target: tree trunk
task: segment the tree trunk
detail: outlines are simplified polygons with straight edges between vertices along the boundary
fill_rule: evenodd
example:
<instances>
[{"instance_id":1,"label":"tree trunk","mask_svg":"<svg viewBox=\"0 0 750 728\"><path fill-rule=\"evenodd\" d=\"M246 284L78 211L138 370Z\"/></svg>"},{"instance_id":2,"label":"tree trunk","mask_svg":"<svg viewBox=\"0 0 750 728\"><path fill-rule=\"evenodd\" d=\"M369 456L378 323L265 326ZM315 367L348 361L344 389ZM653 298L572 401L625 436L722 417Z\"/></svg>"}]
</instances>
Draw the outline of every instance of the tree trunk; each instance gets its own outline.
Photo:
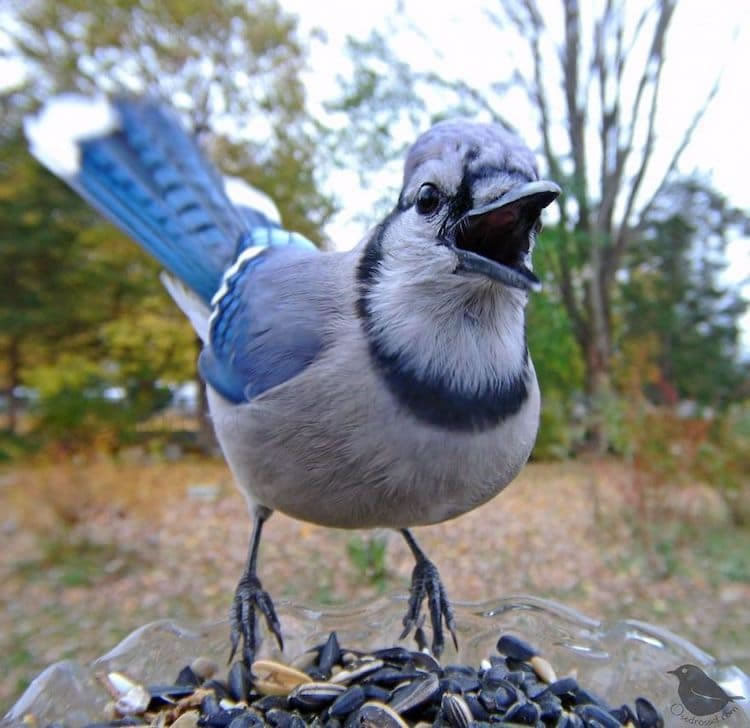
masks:
<instances>
[{"instance_id":1,"label":"tree trunk","mask_svg":"<svg viewBox=\"0 0 750 728\"><path fill-rule=\"evenodd\" d=\"M608 440L606 424L606 411L607 401L612 390L611 385L610 357L607 349L603 348L603 342L593 335L586 344L585 351L585 383L589 409L589 418L586 437L588 443L593 452L602 456L608 449Z\"/></svg>"}]
</instances>

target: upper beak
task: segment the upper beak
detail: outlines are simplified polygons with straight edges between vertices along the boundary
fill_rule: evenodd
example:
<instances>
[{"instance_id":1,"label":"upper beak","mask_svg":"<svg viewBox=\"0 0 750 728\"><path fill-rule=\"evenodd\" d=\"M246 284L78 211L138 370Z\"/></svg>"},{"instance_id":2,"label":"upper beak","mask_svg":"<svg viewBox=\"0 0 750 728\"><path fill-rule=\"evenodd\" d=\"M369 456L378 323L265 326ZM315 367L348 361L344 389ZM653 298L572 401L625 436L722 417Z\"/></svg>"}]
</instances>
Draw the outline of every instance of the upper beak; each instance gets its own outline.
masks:
<instances>
[{"instance_id":1,"label":"upper beak","mask_svg":"<svg viewBox=\"0 0 750 728\"><path fill-rule=\"evenodd\" d=\"M464 217L465 224L460 227L456 237L455 250L458 260L457 271L479 274L512 287L528 291L541 289L541 282L525 264L528 259L531 230L541 211L557 198L562 189L552 181L535 181L513 187L495 200L470 210Z\"/></svg>"},{"instance_id":2,"label":"upper beak","mask_svg":"<svg viewBox=\"0 0 750 728\"><path fill-rule=\"evenodd\" d=\"M561 188L556 183L546 180L538 180L511 188L497 199L487 204L468 211L467 216L472 217L480 215L521 202L525 205L533 206L539 212L553 202L561 193Z\"/></svg>"}]
</instances>

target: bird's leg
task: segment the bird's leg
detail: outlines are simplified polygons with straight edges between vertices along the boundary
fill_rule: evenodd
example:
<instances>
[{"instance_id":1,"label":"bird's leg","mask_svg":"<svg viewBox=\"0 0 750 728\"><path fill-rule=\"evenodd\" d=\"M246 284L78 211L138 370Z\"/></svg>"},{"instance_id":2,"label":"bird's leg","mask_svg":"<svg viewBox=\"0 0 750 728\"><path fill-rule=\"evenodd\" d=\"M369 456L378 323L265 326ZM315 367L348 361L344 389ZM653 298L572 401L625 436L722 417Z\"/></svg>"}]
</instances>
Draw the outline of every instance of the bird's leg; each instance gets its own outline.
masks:
<instances>
[{"instance_id":1,"label":"bird's leg","mask_svg":"<svg viewBox=\"0 0 750 728\"><path fill-rule=\"evenodd\" d=\"M271 598L263 588L256 574L257 558L263 524L272 513L268 508L258 506L255 510L254 521L248 557L245 569L236 589L230 614L231 632L231 651L229 660L231 663L241 638L243 645L242 650L243 660L249 669L253 661L255 650L259 642L256 610L262 613L269 629L275 636L281 650L283 650L283 642L280 625Z\"/></svg>"},{"instance_id":2,"label":"bird's leg","mask_svg":"<svg viewBox=\"0 0 750 728\"><path fill-rule=\"evenodd\" d=\"M455 620L436 566L425 555L408 529L400 529L416 560L416 564L412 573L408 610L403 619L404 630L399 638L403 640L415 625L421 629L420 616L422 603L427 596L433 633L432 652L436 657L440 656L444 647L443 620L452 637L454 645L458 648L455 630Z\"/></svg>"}]
</instances>

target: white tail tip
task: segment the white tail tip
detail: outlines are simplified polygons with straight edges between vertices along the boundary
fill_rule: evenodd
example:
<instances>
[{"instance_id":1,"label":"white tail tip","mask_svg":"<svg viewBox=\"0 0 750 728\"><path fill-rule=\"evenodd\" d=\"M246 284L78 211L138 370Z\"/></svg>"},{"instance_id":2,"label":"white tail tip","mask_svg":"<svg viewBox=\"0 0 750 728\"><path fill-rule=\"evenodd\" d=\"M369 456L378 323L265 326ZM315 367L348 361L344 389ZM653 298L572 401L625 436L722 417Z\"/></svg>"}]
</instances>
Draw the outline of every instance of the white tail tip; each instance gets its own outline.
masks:
<instances>
[{"instance_id":1,"label":"white tail tip","mask_svg":"<svg viewBox=\"0 0 750 728\"><path fill-rule=\"evenodd\" d=\"M104 98L89 98L74 94L64 94L56 97L47 102L37 114L26 118L24 124L25 133L30 144L31 153L43 164L56 174L64 178L74 177L80 169L80 141L106 135L120 128L120 120L114 107Z\"/></svg>"}]
</instances>

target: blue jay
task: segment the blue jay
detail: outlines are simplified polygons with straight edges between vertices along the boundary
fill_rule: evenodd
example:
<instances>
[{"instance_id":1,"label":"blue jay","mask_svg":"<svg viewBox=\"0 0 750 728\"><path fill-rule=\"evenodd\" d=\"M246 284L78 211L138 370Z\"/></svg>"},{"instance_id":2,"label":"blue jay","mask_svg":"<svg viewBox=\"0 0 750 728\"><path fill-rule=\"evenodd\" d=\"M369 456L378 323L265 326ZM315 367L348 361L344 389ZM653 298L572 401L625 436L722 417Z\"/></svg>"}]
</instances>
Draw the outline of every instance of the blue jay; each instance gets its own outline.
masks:
<instances>
[{"instance_id":1,"label":"blue jay","mask_svg":"<svg viewBox=\"0 0 750 728\"><path fill-rule=\"evenodd\" d=\"M58 97L25 123L33 154L164 265L163 283L205 344L198 363L218 441L254 518L247 565L235 593L230 617L232 656L242 641L243 659L251 663L259 638L257 623L261 614L283 650L280 625L271 599L256 574L262 526L274 510L324 526L349 529L388 527L401 531L415 559L402 638L420 627L423 602L427 599L432 629L432 652L439 657L444 647L444 624L456 643L454 616L437 569L414 540L410 527L440 523L488 502L516 476L530 455L539 423L540 394L525 339L524 312L529 292L541 288L530 262L542 210L561 193L556 183L539 180L534 157L521 140L498 125L443 121L418 138L407 154L401 192L394 210L349 252L321 252L305 239L282 229L272 205L247 187L222 180L171 112L149 100Z\"/></svg>"}]
</instances>

